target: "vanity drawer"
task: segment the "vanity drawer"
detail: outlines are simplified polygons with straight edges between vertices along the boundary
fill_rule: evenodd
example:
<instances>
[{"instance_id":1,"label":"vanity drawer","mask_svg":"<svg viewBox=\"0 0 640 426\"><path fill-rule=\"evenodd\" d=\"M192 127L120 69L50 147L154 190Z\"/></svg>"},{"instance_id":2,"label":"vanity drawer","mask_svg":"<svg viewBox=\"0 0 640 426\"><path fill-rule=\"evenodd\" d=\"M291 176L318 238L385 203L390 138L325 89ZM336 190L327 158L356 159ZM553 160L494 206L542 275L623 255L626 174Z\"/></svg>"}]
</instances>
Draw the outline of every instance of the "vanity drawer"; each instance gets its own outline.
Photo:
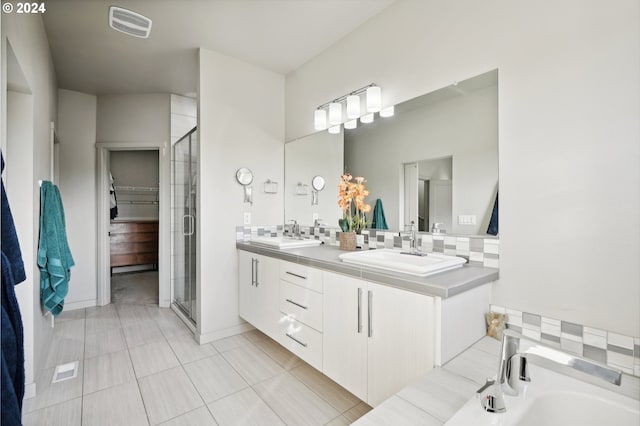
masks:
<instances>
[{"instance_id":1,"label":"vanity drawer","mask_svg":"<svg viewBox=\"0 0 640 426\"><path fill-rule=\"evenodd\" d=\"M323 295L314 291L285 281L280 280L280 311L309 326L321 332L322 330Z\"/></svg>"},{"instance_id":2,"label":"vanity drawer","mask_svg":"<svg viewBox=\"0 0 640 426\"><path fill-rule=\"evenodd\" d=\"M322 372L322 345L323 339L321 333L290 317L283 315L280 322L280 334L278 338L279 343L303 360Z\"/></svg>"},{"instance_id":3,"label":"vanity drawer","mask_svg":"<svg viewBox=\"0 0 640 426\"><path fill-rule=\"evenodd\" d=\"M290 262L285 261L281 261L280 266L280 278L285 281L322 293L322 274L321 270Z\"/></svg>"}]
</instances>

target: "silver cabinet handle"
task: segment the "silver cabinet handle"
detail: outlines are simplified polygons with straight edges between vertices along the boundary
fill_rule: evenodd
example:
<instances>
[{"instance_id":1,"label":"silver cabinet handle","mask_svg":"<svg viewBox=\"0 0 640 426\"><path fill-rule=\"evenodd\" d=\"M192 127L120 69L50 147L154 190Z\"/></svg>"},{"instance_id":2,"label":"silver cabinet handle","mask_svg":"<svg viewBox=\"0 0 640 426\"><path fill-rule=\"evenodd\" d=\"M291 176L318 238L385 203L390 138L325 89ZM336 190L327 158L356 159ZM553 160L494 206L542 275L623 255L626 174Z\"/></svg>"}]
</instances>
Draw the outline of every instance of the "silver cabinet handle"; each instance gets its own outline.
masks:
<instances>
[{"instance_id":1,"label":"silver cabinet handle","mask_svg":"<svg viewBox=\"0 0 640 426\"><path fill-rule=\"evenodd\" d=\"M373 315L372 309L372 305L373 293L369 289L368 294L368 337L372 337L373 332L372 327L372 313Z\"/></svg>"},{"instance_id":2,"label":"silver cabinet handle","mask_svg":"<svg viewBox=\"0 0 640 426\"><path fill-rule=\"evenodd\" d=\"M306 281L307 277L297 274L287 271L286 270L286 274L287 274L297 277L301 279L305 279Z\"/></svg>"},{"instance_id":3,"label":"silver cabinet handle","mask_svg":"<svg viewBox=\"0 0 640 426\"><path fill-rule=\"evenodd\" d=\"M287 337L288 337L297 343L303 346L303 347L307 347L308 345L299 340L288 333L285 333Z\"/></svg>"},{"instance_id":4,"label":"silver cabinet handle","mask_svg":"<svg viewBox=\"0 0 640 426\"><path fill-rule=\"evenodd\" d=\"M307 310L308 308L308 307L298 303L290 299L286 299L286 301L303 309Z\"/></svg>"},{"instance_id":5,"label":"silver cabinet handle","mask_svg":"<svg viewBox=\"0 0 640 426\"><path fill-rule=\"evenodd\" d=\"M361 312L361 308L362 288L358 288L357 297L357 333L361 333L362 329Z\"/></svg>"},{"instance_id":6,"label":"silver cabinet handle","mask_svg":"<svg viewBox=\"0 0 640 426\"><path fill-rule=\"evenodd\" d=\"M251 285L254 286L256 278L255 277L255 263L256 259L252 257L251 262L252 267L251 276Z\"/></svg>"},{"instance_id":7,"label":"silver cabinet handle","mask_svg":"<svg viewBox=\"0 0 640 426\"><path fill-rule=\"evenodd\" d=\"M257 288L260 284L260 280L259 282L258 277L260 277L260 272L258 270L258 265L260 262L260 260L256 259L256 286Z\"/></svg>"}]
</instances>

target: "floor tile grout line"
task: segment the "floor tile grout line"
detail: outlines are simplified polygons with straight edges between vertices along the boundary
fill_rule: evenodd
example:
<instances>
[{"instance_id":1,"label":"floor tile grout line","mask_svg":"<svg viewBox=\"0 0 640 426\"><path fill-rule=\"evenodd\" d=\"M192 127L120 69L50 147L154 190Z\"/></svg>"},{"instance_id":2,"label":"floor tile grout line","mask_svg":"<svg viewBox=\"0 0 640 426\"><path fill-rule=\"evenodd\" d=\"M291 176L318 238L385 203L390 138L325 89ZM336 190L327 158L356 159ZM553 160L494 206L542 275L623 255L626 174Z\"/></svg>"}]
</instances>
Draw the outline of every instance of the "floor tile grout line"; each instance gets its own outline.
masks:
<instances>
[{"instance_id":1,"label":"floor tile grout line","mask_svg":"<svg viewBox=\"0 0 640 426\"><path fill-rule=\"evenodd\" d=\"M290 371L303 366L305 364L312 368L316 369L315 368L298 357L303 364L293 367L287 370L285 366L281 365L284 370L301 383L339 413L342 414L358 405L360 401L361 402L365 402L357 398L359 402L346 410L341 412L339 408L335 406L303 381L296 376L290 373ZM250 344L252 344L280 365L278 361L267 352L253 342ZM279 343L274 340L275 343L279 345ZM282 347L284 350L288 350L286 348ZM292 354L297 357L293 352Z\"/></svg>"},{"instance_id":2,"label":"floor tile grout line","mask_svg":"<svg viewBox=\"0 0 640 426\"><path fill-rule=\"evenodd\" d=\"M136 375L135 372L135 367L133 363L133 361L131 357L130 350L126 341L125 339L125 345L128 347L126 348L133 370L134 368L134 377L140 398L141 402L142 402L143 408L145 411L145 417L146 415L148 425L151 425L151 420L150 422L149 414L140 386L139 380ZM117 313L118 317L119 320L119 313Z\"/></svg>"}]
</instances>

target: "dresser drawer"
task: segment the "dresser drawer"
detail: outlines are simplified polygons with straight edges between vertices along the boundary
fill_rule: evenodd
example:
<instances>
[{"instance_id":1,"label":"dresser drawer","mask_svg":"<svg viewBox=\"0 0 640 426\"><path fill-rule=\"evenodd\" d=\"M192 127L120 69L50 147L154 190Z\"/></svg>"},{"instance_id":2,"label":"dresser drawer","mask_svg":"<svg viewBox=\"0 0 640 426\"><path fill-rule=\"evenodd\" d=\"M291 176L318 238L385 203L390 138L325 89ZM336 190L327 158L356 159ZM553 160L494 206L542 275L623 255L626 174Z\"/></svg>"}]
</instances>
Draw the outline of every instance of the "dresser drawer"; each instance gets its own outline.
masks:
<instances>
[{"instance_id":1,"label":"dresser drawer","mask_svg":"<svg viewBox=\"0 0 640 426\"><path fill-rule=\"evenodd\" d=\"M280 333L278 337L278 342L293 353L309 364L320 371L322 371L322 345L323 339L321 333L301 323L290 317L283 315L280 321Z\"/></svg>"},{"instance_id":2,"label":"dresser drawer","mask_svg":"<svg viewBox=\"0 0 640 426\"><path fill-rule=\"evenodd\" d=\"M280 279L286 281L322 293L322 272L320 270L302 265L285 261L281 261L280 266Z\"/></svg>"},{"instance_id":3,"label":"dresser drawer","mask_svg":"<svg viewBox=\"0 0 640 426\"><path fill-rule=\"evenodd\" d=\"M280 311L309 326L319 331L322 331L322 315L323 309L322 305L323 299L322 294L304 287L301 287L280 279Z\"/></svg>"}]
</instances>

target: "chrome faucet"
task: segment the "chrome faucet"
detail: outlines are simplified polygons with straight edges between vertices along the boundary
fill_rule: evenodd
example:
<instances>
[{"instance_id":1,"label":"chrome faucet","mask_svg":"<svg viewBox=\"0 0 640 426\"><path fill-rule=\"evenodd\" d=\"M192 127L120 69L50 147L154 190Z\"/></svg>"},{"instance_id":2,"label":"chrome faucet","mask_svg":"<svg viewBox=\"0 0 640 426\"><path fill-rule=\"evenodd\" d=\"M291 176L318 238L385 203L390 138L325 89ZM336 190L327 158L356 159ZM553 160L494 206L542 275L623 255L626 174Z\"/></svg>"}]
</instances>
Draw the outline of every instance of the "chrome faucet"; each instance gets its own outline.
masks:
<instances>
[{"instance_id":1,"label":"chrome faucet","mask_svg":"<svg viewBox=\"0 0 640 426\"><path fill-rule=\"evenodd\" d=\"M300 229L299 225L296 220L289 221L294 223L291 226L291 231L293 235L292 237L298 238L299 239L301 238Z\"/></svg>"},{"instance_id":2,"label":"chrome faucet","mask_svg":"<svg viewBox=\"0 0 640 426\"><path fill-rule=\"evenodd\" d=\"M410 225L406 225L406 227L409 227L409 245L410 249L409 252L402 252L402 254L408 254L420 256L424 255L421 245L418 245L418 241L417 237L418 231L414 221L411 221Z\"/></svg>"},{"instance_id":3,"label":"chrome faucet","mask_svg":"<svg viewBox=\"0 0 640 426\"><path fill-rule=\"evenodd\" d=\"M518 381L530 382L528 367L529 362L540 364L549 369L556 370L563 370L567 372L577 371L586 374L583 378L594 377L616 385L620 385L621 379L621 371L613 369L605 365L549 347L508 329L503 332L502 344L497 377L495 381L488 380L486 384L476 392L481 395L481 403L484 409L489 412L500 413L506 411L504 399L504 394L515 396L519 394Z\"/></svg>"}]
</instances>

